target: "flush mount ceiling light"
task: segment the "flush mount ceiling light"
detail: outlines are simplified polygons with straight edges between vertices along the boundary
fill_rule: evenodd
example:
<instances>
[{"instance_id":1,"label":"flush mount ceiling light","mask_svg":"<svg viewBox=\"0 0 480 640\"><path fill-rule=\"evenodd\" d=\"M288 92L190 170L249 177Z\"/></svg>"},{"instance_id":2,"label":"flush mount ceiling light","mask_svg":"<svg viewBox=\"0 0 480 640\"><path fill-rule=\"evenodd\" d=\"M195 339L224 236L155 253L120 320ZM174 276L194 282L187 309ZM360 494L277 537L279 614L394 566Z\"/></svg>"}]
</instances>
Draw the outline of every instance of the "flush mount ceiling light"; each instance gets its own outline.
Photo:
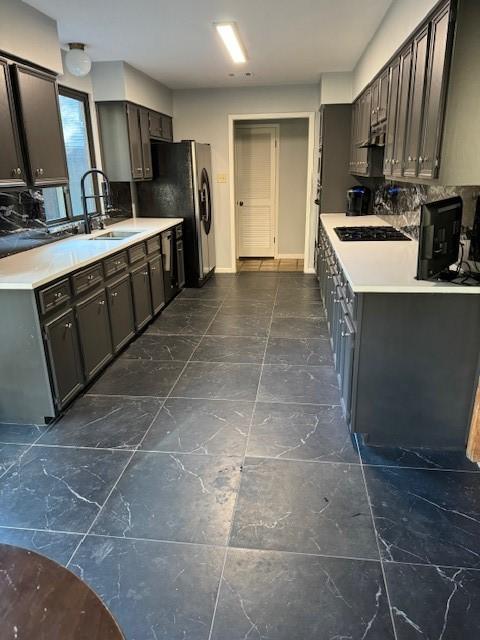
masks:
<instances>
[{"instance_id":1,"label":"flush mount ceiling light","mask_svg":"<svg viewBox=\"0 0 480 640\"><path fill-rule=\"evenodd\" d=\"M235 23L231 22L226 22L222 23L213 23L230 55L234 63L239 64L245 63L247 59L244 47L240 39L238 29Z\"/></svg>"},{"instance_id":2,"label":"flush mount ceiling light","mask_svg":"<svg viewBox=\"0 0 480 640\"><path fill-rule=\"evenodd\" d=\"M66 54L65 59L66 67L71 74L78 77L86 76L90 72L92 63L90 58L85 51L85 45L81 43L68 43L69 50Z\"/></svg>"}]
</instances>

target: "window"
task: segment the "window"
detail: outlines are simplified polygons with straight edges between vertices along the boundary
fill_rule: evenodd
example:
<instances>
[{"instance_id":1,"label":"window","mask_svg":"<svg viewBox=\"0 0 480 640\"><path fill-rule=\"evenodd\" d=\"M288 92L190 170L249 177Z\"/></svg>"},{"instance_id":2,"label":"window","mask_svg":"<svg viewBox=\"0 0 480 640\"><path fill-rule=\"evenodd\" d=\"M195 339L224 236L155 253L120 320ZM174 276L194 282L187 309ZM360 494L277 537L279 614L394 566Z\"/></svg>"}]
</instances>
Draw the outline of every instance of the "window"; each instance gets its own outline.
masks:
<instances>
[{"instance_id":1,"label":"window","mask_svg":"<svg viewBox=\"0 0 480 640\"><path fill-rule=\"evenodd\" d=\"M83 209L81 200L80 183L82 175L94 165L94 155L92 139L92 132L87 94L60 87L59 92L59 99L60 111L69 175L69 187L59 187L47 188L43 190L45 210L47 222L53 223L83 216ZM86 183L86 195L93 195L98 193L96 180L89 177ZM98 199L91 199L87 201L89 213L94 213L99 205Z\"/></svg>"}]
</instances>

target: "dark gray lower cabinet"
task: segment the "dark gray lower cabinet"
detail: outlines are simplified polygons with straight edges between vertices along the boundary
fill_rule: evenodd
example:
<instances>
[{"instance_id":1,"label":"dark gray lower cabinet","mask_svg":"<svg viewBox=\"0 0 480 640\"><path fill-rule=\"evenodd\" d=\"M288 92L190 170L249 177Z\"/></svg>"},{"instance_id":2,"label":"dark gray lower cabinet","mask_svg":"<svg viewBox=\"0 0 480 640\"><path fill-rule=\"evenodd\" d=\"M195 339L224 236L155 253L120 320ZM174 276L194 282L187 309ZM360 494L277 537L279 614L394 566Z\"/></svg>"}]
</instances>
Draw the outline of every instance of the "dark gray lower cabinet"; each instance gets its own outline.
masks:
<instances>
[{"instance_id":1,"label":"dark gray lower cabinet","mask_svg":"<svg viewBox=\"0 0 480 640\"><path fill-rule=\"evenodd\" d=\"M165 305L165 297L163 273L161 255L159 255L149 261L149 267L151 290L151 295L153 311L154 314L158 313Z\"/></svg>"},{"instance_id":2,"label":"dark gray lower cabinet","mask_svg":"<svg viewBox=\"0 0 480 640\"><path fill-rule=\"evenodd\" d=\"M105 289L102 290L83 301L77 304L76 308L85 374L86 379L89 380L113 357L112 342Z\"/></svg>"},{"instance_id":3,"label":"dark gray lower cabinet","mask_svg":"<svg viewBox=\"0 0 480 640\"><path fill-rule=\"evenodd\" d=\"M135 326L132 302L132 291L129 273L107 287L107 292L110 315L111 328L113 348L114 352L119 351L135 334Z\"/></svg>"},{"instance_id":4,"label":"dark gray lower cabinet","mask_svg":"<svg viewBox=\"0 0 480 640\"><path fill-rule=\"evenodd\" d=\"M145 264L140 267L131 273L131 277L133 292L135 323L136 329L139 330L144 327L152 317L152 311L150 285L150 277L147 264Z\"/></svg>"},{"instance_id":5,"label":"dark gray lower cabinet","mask_svg":"<svg viewBox=\"0 0 480 640\"><path fill-rule=\"evenodd\" d=\"M56 398L57 409L62 409L83 387L83 376L78 339L77 326L73 310L69 309L44 325L44 333L50 364L50 371Z\"/></svg>"}]
</instances>

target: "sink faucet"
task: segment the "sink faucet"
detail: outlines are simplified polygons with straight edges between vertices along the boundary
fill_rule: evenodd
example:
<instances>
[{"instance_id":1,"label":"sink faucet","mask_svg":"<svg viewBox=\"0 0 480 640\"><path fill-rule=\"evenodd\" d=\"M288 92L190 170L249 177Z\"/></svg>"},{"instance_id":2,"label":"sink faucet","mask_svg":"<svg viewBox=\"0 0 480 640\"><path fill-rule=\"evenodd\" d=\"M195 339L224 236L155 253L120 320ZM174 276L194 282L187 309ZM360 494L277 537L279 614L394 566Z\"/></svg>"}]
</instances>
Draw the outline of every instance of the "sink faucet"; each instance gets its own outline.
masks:
<instances>
[{"instance_id":1,"label":"sink faucet","mask_svg":"<svg viewBox=\"0 0 480 640\"><path fill-rule=\"evenodd\" d=\"M105 198L106 212L112 208L111 199L110 183L106 174L101 170L97 168L93 168L85 172L81 179L81 197L83 208L83 212L85 224L85 234L91 234L90 216L88 212L87 201L88 199L97 198ZM104 180L102 184L102 194L91 195L87 196L85 192L85 181L87 177L94 174L99 174L103 176Z\"/></svg>"}]
</instances>

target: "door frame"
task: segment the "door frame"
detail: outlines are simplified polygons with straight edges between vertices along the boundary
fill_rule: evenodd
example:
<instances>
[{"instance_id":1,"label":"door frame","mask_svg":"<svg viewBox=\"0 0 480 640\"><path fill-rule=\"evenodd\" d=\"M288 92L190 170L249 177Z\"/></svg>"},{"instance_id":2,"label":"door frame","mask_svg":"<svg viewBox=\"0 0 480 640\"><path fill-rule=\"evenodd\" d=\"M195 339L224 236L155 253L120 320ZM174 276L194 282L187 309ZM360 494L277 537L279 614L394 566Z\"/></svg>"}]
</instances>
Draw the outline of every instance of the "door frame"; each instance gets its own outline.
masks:
<instances>
[{"instance_id":1,"label":"door frame","mask_svg":"<svg viewBox=\"0 0 480 640\"><path fill-rule=\"evenodd\" d=\"M241 128L244 129L271 128L275 130L275 180L273 210L274 222L274 259L278 259L278 216L279 194L279 152L280 124L276 123L260 124L261 123L247 124L237 124L234 127L234 180L233 184L234 200L234 205L236 201L236 189L235 144L235 129ZM239 240L238 217L235 204L235 265L238 258L239 248Z\"/></svg>"},{"instance_id":2,"label":"door frame","mask_svg":"<svg viewBox=\"0 0 480 640\"><path fill-rule=\"evenodd\" d=\"M313 212L313 203L316 186L314 182L315 141L316 111L304 111L302 112L251 113L241 114L228 114L228 152L229 174L229 204L231 265L229 269L222 269L223 272L235 273L237 271L236 264L236 248L237 244L236 233L235 194L234 137L234 127L236 122L244 120L273 120L303 118L308 120L307 161L307 178L305 211L306 209L305 226L304 259L304 273L314 273L313 259L314 261L313 241L315 237L315 230L311 221L315 219Z\"/></svg>"}]
</instances>

